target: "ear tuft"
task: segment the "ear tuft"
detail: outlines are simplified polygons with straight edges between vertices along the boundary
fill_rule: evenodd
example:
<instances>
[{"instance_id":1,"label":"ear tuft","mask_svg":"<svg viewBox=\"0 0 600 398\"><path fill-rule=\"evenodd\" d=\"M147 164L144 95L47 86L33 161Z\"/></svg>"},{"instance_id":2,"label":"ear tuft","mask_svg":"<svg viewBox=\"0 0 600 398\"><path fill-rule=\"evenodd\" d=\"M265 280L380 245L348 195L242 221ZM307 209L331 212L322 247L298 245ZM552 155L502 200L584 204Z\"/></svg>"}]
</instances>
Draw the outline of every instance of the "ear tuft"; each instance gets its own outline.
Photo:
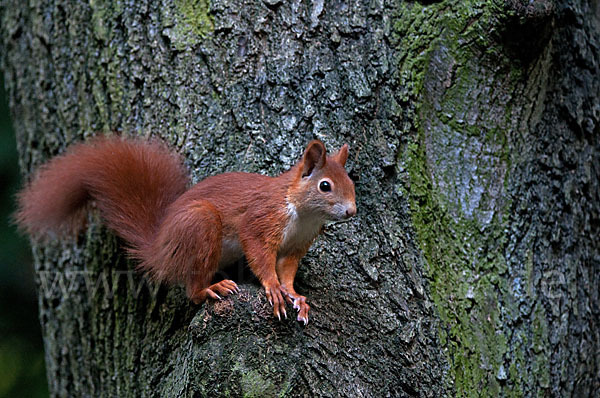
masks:
<instances>
[{"instance_id":1,"label":"ear tuft","mask_svg":"<svg viewBox=\"0 0 600 398\"><path fill-rule=\"evenodd\" d=\"M345 166L345 164L348 158L349 150L348 145L344 144L340 149L334 156L334 158L341 166Z\"/></svg>"},{"instance_id":2,"label":"ear tuft","mask_svg":"<svg viewBox=\"0 0 600 398\"><path fill-rule=\"evenodd\" d=\"M302 177L310 176L315 169L319 169L325 166L326 160L326 150L324 145L321 141L317 140L312 140L307 146L304 152L302 160Z\"/></svg>"}]
</instances>

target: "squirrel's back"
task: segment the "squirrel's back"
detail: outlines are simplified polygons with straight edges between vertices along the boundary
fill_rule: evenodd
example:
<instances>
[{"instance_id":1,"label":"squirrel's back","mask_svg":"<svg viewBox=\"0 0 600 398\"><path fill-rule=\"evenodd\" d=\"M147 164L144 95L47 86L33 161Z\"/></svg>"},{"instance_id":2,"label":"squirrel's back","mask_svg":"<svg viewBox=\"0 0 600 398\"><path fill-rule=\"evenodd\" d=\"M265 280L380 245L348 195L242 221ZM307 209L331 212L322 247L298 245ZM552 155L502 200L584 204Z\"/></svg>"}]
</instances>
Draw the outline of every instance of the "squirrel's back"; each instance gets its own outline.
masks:
<instances>
[{"instance_id":1,"label":"squirrel's back","mask_svg":"<svg viewBox=\"0 0 600 398\"><path fill-rule=\"evenodd\" d=\"M90 199L94 201L108 227L112 229L128 243L132 249L138 250L150 243L169 204L185 192L188 178L180 157L159 141L114 137L97 137L88 142L71 146L66 153L51 160L37 171L31 181L18 195L17 223L29 233L36 236L75 231L83 225L86 206Z\"/></svg>"}]
</instances>

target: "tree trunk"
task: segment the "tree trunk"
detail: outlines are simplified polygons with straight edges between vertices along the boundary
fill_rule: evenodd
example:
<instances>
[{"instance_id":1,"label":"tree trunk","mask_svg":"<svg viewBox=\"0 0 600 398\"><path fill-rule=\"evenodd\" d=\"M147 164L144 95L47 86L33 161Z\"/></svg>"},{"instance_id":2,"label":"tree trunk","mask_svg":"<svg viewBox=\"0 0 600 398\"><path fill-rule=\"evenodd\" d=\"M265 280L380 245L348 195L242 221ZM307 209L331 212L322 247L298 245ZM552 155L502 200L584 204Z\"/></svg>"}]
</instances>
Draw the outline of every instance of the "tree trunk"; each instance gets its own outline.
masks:
<instances>
[{"instance_id":1,"label":"tree trunk","mask_svg":"<svg viewBox=\"0 0 600 398\"><path fill-rule=\"evenodd\" d=\"M302 260L296 287L310 299L312 321L305 328L292 319L277 322L257 284L245 278L240 296L196 308L188 302L182 288L147 285L123 254L120 243L91 212L89 228L76 239L33 245L50 390L53 396L446 396L600 396L600 155L600 2L499 0L455 2L313 1L155 1L28 2L5 0L0 7L2 61L18 142L21 168L27 175L50 157L64 151L69 144L101 132L160 136L185 156L194 179L232 170L277 174L295 163L308 139L321 138L330 149L349 142L351 175L357 180L358 216L350 222L330 226Z\"/></svg>"}]
</instances>

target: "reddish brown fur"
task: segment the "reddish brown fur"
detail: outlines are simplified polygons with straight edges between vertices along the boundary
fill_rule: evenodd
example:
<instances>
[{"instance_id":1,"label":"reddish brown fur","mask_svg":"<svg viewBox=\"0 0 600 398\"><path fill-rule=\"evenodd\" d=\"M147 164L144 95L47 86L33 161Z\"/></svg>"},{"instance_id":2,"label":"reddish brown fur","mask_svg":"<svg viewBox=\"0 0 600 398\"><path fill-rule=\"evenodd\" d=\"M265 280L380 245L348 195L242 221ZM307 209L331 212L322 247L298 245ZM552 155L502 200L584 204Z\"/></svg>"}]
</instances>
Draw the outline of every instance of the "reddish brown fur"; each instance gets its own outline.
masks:
<instances>
[{"instance_id":1,"label":"reddish brown fur","mask_svg":"<svg viewBox=\"0 0 600 398\"><path fill-rule=\"evenodd\" d=\"M235 292L238 288L231 280L208 286L217 269L225 263L245 255L251 268L263 285L278 317L286 314L284 298L299 311L298 319L308 323L308 308L306 298L294 292L293 283L299 263L326 220L348 218L356 212L354 201L354 187L344 168L348 153L346 144L336 155L328 157L321 141L311 141L298 165L277 177L245 173L227 173L207 178L185 192L187 178L178 156L159 143L117 138L100 138L88 143L74 146L65 155L55 158L40 170L33 181L19 195L18 223L34 236L80 226L80 215L89 199L94 200L108 226L129 244L129 252L141 261L139 267L157 280L184 283L189 297L195 302ZM322 192L318 187L323 178L332 184L332 192Z\"/></svg>"},{"instance_id":2,"label":"reddish brown fur","mask_svg":"<svg viewBox=\"0 0 600 398\"><path fill-rule=\"evenodd\" d=\"M18 195L19 209L16 215L17 223L32 235L38 236L54 232L71 232L82 227L82 219L77 217L85 207L89 200L94 200L108 226L132 246L134 254L151 242L168 205L185 191L188 179L179 157L158 141L144 141L132 139L110 138L101 137L84 144L73 145L64 155L54 158L37 172L33 180Z\"/></svg>"}]
</instances>

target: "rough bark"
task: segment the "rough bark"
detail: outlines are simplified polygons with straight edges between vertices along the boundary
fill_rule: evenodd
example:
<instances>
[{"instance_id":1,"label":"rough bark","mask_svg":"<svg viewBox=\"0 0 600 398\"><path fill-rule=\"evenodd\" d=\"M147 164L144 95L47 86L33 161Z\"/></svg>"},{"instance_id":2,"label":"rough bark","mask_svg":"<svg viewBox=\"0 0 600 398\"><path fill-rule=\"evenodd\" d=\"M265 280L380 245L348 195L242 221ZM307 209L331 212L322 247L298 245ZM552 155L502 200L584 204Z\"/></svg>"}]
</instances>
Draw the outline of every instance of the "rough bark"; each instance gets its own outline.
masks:
<instances>
[{"instance_id":1,"label":"rough bark","mask_svg":"<svg viewBox=\"0 0 600 398\"><path fill-rule=\"evenodd\" d=\"M330 148L350 143L349 169L357 181L358 216L352 222L331 226L304 258L296 283L313 307L311 323L305 328L293 320L274 321L262 292L251 280L243 284L241 296L197 308L187 302L182 289L145 285L96 214L90 214L90 227L76 239L34 246L50 390L54 396L442 396L600 395L600 261L599 238L600 8L597 2L536 1L398 2L372 1L221 1L129 2L93 1L88 4L62 1L26 3L6 0L0 7L2 59L23 169L26 174L70 144L100 132L161 136L184 155L195 180L231 169L275 174L292 165L310 138L322 138Z\"/></svg>"}]
</instances>

